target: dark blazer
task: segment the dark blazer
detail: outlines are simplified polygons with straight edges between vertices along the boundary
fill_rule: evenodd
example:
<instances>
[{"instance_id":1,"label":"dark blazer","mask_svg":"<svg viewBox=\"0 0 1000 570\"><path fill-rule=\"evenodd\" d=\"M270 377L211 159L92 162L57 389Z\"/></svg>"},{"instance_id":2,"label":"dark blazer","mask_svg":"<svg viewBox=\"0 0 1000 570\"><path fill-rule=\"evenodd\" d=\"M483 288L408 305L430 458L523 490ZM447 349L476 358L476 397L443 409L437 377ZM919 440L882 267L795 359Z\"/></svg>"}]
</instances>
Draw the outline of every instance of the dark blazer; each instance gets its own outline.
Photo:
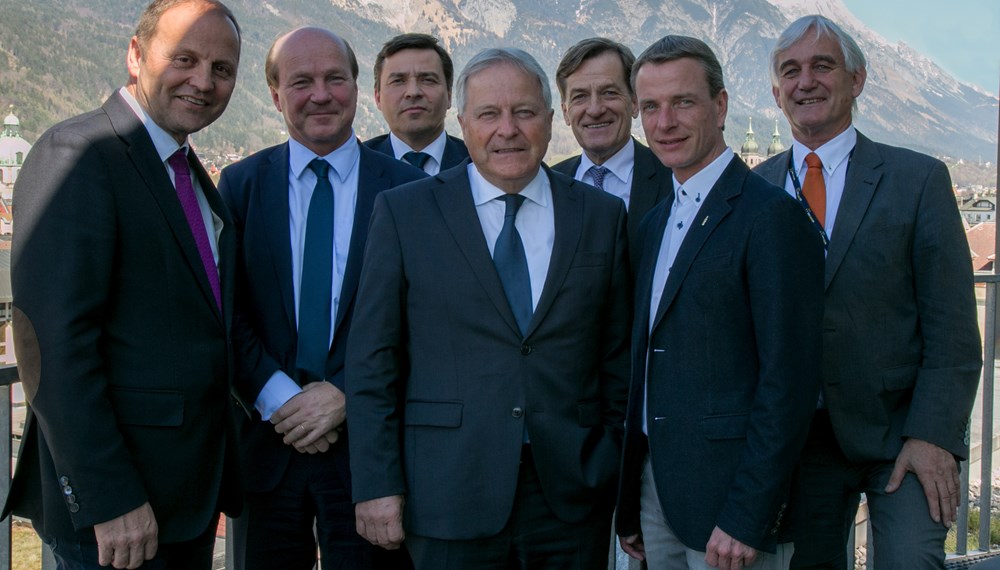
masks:
<instances>
[{"instance_id":1,"label":"dark blazer","mask_svg":"<svg viewBox=\"0 0 1000 570\"><path fill-rule=\"evenodd\" d=\"M204 531L218 508L238 507L239 488L235 463L225 470L227 452L234 448L228 415L230 364L229 342L235 238L230 217L204 169L191 152L190 161L213 212L224 224L218 243L223 312L217 306L189 226L173 186L144 126L117 92L97 110L56 125L41 137L25 162L16 186L12 279L19 372L30 406L16 475L5 511L31 518L40 533L64 539L94 542L92 526L130 512L148 500L157 519L160 543L185 541Z\"/></svg>"},{"instance_id":2,"label":"dark blazer","mask_svg":"<svg viewBox=\"0 0 1000 570\"><path fill-rule=\"evenodd\" d=\"M270 423L262 420L254 405L259 393L273 373L279 369L298 382L295 365L297 337L289 230L288 182L289 178L289 146L285 143L261 151L223 170L219 186L220 192L231 212L238 235L237 307L234 340L237 356L236 394L247 413L240 425L240 440L247 489L252 492L267 492L278 484L294 450L283 442ZM334 339L327 360L326 379L344 392L344 365L347 340L374 197L383 190L427 176L422 171L360 145L357 201L348 258L335 325ZM326 455L338 462L345 477L349 476L346 433Z\"/></svg>"},{"instance_id":3,"label":"dark blazer","mask_svg":"<svg viewBox=\"0 0 1000 570\"><path fill-rule=\"evenodd\" d=\"M628 214L628 234L630 242L630 251L633 261L637 261L639 255L638 242L638 231L640 223L652 207L673 191L672 170L661 163L649 148L632 139L634 146L634 166ZM574 178L581 162L581 155L560 162L551 169Z\"/></svg>"},{"instance_id":4,"label":"dark blazer","mask_svg":"<svg viewBox=\"0 0 1000 570\"><path fill-rule=\"evenodd\" d=\"M446 140L445 147L441 162L440 171L446 170L458 165L470 156L463 140L450 135L446 135ZM363 143L367 147L380 152L391 157L395 158L389 134L383 134L368 140Z\"/></svg>"},{"instance_id":5,"label":"dark blazer","mask_svg":"<svg viewBox=\"0 0 1000 570\"><path fill-rule=\"evenodd\" d=\"M906 437L919 438L939 446L962 459L968 456L968 419L977 389L982 360L969 249L945 164L935 159L906 149L875 143L860 133L846 174L845 188L830 241L825 271L825 313L823 327L822 390L839 445L850 461L890 461L896 458ZM787 151L758 166L757 172L784 188L791 151Z\"/></svg>"},{"instance_id":6,"label":"dark blazer","mask_svg":"<svg viewBox=\"0 0 1000 570\"><path fill-rule=\"evenodd\" d=\"M662 238L673 203L672 193L652 210L640 228L641 256L638 265L632 351L633 368L616 527L620 536L639 533L639 489L647 442L642 430L644 385L648 387L648 450L665 519L686 547L703 551L715 526L752 548L773 552L792 476L816 402L819 380L812 368L819 359L823 256L821 240L796 202L749 170L737 156L733 158L700 208L671 268L652 327L649 322L652 280Z\"/></svg>"},{"instance_id":7,"label":"dark blazer","mask_svg":"<svg viewBox=\"0 0 1000 570\"><path fill-rule=\"evenodd\" d=\"M547 169L552 190L555 238L545 284L526 336L520 333L496 272L474 204L466 168L457 167L431 178L383 193L376 200L355 315L366 326L353 329L348 347L347 418L352 437L351 462L355 502L404 493L404 528L417 535L442 539L470 539L496 535L506 523L513 507L525 425L543 492L556 516L567 523L612 513L626 391L630 302L623 201Z\"/></svg>"}]
</instances>

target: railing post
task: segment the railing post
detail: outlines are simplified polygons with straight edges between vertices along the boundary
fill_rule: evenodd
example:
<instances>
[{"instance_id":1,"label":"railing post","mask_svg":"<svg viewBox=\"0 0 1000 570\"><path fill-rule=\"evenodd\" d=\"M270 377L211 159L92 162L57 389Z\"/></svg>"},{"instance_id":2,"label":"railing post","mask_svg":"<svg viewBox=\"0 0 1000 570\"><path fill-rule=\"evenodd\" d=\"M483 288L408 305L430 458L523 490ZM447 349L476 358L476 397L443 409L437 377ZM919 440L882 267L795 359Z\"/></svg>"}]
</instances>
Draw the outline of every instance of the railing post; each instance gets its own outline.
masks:
<instances>
[{"instance_id":1,"label":"railing post","mask_svg":"<svg viewBox=\"0 0 1000 570\"><path fill-rule=\"evenodd\" d=\"M967 460L960 463L960 500L957 514L956 529L956 555L963 556L967 554L968 536L969 504L969 481L970 477L969 468L969 461Z\"/></svg>"},{"instance_id":2,"label":"railing post","mask_svg":"<svg viewBox=\"0 0 1000 570\"><path fill-rule=\"evenodd\" d=\"M992 475L994 383L997 292L996 281L986 282L985 309L985 335L984 344L982 392L981 466L979 536L979 550L989 551L991 546L990 535Z\"/></svg>"},{"instance_id":3,"label":"railing post","mask_svg":"<svg viewBox=\"0 0 1000 570\"><path fill-rule=\"evenodd\" d=\"M4 394L5 402L0 402L0 458L0 505L5 504L11 485L12 445L12 402L11 385L0 386L0 394ZM11 552L12 544L11 517L7 517L0 524L0 570L11 570Z\"/></svg>"}]
</instances>

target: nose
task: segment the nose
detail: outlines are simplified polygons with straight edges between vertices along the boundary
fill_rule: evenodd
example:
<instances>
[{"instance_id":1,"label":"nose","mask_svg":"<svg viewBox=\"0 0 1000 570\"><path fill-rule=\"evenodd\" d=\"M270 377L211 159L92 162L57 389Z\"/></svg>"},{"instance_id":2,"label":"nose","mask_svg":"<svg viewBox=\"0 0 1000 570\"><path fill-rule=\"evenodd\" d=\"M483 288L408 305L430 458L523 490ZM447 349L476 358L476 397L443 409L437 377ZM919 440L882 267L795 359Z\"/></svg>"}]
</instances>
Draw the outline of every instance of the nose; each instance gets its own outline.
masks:
<instances>
[{"instance_id":1,"label":"nose","mask_svg":"<svg viewBox=\"0 0 1000 570\"><path fill-rule=\"evenodd\" d=\"M676 126L677 122L677 118L676 113L673 107L669 105L664 105L656 115L655 120L655 127L660 130L667 131Z\"/></svg>"},{"instance_id":2,"label":"nose","mask_svg":"<svg viewBox=\"0 0 1000 570\"><path fill-rule=\"evenodd\" d=\"M508 111L503 113L499 116L496 134L505 138L513 138L518 132L518 128L515 117L512 112Z\"/></svg>"},{"instance_id":3,"label":"nose","mask_svg":"<svg viewBox=\"0 0 1000 570\"><path fill-rule=\"evenodd\" d=\"M803 67L798 76L798 88L804 90L809 90L816 86L816 77L812 70L807 67Z\"/></svg>"},{"instance_id":4,"label":"nose","mask_svg":"<svg viewBox=\"0 0 1000 570\"><path fill-rule=\"evenodd\" d=\"M331 90L328 85L322 82L317 82L314 86L310 94L310 99L313 103L322 104L329 102L332 98Z\"/></svg>"},{"instance_id":5,"label":"nose","mask_svg":"<svg viewBox=\"0 0 1000 570\"><path fill-rule=\"evenodd\" d=\"M406 82L406 87L405 96L411 98L419 97L422 93L418 79L416 77L412 77Z\"/></svg>"},{"instance_id":6,"label":"nose","mask_svg":"<svg viewBox=\"0 0 1000 570\"><path fill-rule=\"evenodd\" d=\"M207 62L193 67L187 82L190 85L200 92L206 92L211 91L214 85L213 71L210 63Z\"/></svg>"},{"instance_id":7,"label":"nose","mask_svg":"<svg viewBox=\"0 0 1000 570\"><path fill-rule=\"evenodd\" d=\"M604 113L605 108L599 94L593 93L589 99L586 111L588 115L595 117L599 116Z\"/></svg>"}]
</instances>

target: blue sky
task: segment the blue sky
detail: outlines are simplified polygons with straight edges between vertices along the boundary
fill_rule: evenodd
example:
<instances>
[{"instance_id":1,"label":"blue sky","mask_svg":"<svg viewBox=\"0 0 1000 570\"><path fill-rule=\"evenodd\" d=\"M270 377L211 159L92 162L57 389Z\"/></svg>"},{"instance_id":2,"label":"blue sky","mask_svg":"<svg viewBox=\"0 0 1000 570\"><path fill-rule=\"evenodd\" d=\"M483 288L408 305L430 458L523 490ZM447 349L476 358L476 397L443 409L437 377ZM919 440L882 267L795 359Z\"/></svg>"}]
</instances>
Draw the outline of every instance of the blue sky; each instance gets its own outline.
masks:
<instances>
[{"instance_id":1,"label":"blue sky","mask_svg":"<svg viewBox=\"0 0 1000 570\"><path fill-rule=\"evenodd\" d=\"M1000 0L843 0L844 4L861 20L891 42L902 41L928 57L960 80L974 84L995 95L1000 87Z\"/></svg>"}]
</instances>

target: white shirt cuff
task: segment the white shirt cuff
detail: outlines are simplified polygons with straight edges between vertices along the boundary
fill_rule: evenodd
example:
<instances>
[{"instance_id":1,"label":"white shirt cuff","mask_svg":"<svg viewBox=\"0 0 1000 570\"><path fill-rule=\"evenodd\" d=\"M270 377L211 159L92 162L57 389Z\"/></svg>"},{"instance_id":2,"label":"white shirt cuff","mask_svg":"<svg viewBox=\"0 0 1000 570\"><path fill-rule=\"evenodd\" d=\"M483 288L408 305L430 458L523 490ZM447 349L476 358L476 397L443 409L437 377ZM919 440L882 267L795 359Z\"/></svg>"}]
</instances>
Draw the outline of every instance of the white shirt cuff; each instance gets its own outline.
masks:
<instances>
[{"instance_id":1,"label":"white shirt cuff","mask_svg":"<svg viewBox=\"0 0 1000 570\"><path fill-rule=\"evenodd\" d=\"M273 373L259 394L254 406L257 411L259 411L264 421L268 421L273 413L283 406L287 401L302 391L300 387L286 374L283 371L279 370Z\"/></svg>"}]
</instances>

